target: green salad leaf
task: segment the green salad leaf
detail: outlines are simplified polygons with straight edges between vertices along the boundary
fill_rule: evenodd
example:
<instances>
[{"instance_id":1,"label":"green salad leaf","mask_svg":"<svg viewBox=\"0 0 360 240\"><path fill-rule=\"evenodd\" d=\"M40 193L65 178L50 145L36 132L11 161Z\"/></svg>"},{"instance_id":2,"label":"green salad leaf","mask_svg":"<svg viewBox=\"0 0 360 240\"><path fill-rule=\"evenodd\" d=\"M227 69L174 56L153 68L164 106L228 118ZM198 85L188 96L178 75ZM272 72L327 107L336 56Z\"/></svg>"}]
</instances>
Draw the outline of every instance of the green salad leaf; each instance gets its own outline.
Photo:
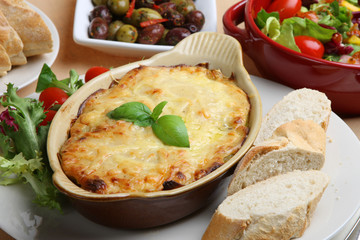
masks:
<instances>
[{"instance_id":1,"label":"green salad leaf","mask_svg":"<svg viewBox=\"0 0 360 240\"><path fill-rule=\"evenodd\" d=\"M277 19L277 20L281 19L279 17L279 13L277 12L271 12L269 13L267 12L263 9L261 9L258 13L256 19L255 17L255 22L259 29L263 29L266 25L267 19L271 17L273 17Z\"/></svg>"},{"instance_id":2,"label":"green salad leaf","mask_svg":"<svg viewBox=\"0 0 360 240\"><path fill-rule=\"evenodd\" d=\"M52 71L50 67L46 64L44 64L41 71L39 76L37 85L36 90L38 93L50 87L55 87L59 88L63 90L69 95L71 95L77 90L84 84L82 79L79 79L79 76L75 70L71 69L69 73L70 77L62 80L58 80L56 76Z\"/></svg>"},{"instance_id":3,"label":"green salad leaf","mask_svg":"<svg viewBox=\"0 0 360 240\"><path fill-rule=\"evenodd\" d=\"M184 147L190 147L189 139L186 127L184 122L179 116L173 115L166 115L159 117L161 114L163 109L167 103L165 100L156 106L152 112L145 104L138 102L132 102L126 103L107 113L107 116L112 119L118 120L122 120L132 122L137 125L143 127L151 126L154 133L164 144L173 146Z\"/></svg>"},{"instance_id":4,"label":"green salad leaf","mask_svg":"<svg viewBox=\"0 0 360 240\"><path fill-rule=\"evenodd\" d=\"M313 37L317 39L322 42L327 42L331 40L333 34L336 33L336 30L322 27L318 24L306 18L293 17L284 20L282 26L288 25L292 25L293 28L293 32L294 36L304 35Z\"/></svg>"},{"instance_id":5,"label":"green salad leaf","mask_svg":"<svg viewBox=\"0 0 360 240\"><path fill-rule=\"evenodd\" d=\"M296 44L295 41L293 33L293 26L289 24L286 24L281 27L281 29L280 34L277 39L273 39L277 42L282 45L291 49L295 51L300 52L300 50Z\"/></svg>"},{"instance_id":6,"label":"green salad leaf","mask_svg":"<svg viewBox=\"0 0 360 240\"><path fill-rule=\"evenodd\" d=\"M336 29L339 33L344 34L350 29L351 25L351 18L352 14L350 10L343 6L340 6L338 1L334 1L331 3L322 3L312 4L310 10L314 11L317 15L321 16L319 20L318 24L322 24L336 28Z\"/></svg>"},{"instance_id":7,"label":"green salad leaf","mask_svg":"<svg viewBox=\"0 0 360 240\"><path fill-rule=\"evenodd\" d=\"M7 109L1 113L0 131L0 185L6 185L21 182L30 184L36 194L35 202L40 205L52 208L60 209L59 197L60 193L52 183L52 171L47 160L46 149L46 142L49 125L43 126L38 126L45 117L44 110L41 103L34 99L26 98L22 98L17 95L16 90L12 84L7 84L7 91L0 100L0 104Z\"/></svg>"}]
</instances>

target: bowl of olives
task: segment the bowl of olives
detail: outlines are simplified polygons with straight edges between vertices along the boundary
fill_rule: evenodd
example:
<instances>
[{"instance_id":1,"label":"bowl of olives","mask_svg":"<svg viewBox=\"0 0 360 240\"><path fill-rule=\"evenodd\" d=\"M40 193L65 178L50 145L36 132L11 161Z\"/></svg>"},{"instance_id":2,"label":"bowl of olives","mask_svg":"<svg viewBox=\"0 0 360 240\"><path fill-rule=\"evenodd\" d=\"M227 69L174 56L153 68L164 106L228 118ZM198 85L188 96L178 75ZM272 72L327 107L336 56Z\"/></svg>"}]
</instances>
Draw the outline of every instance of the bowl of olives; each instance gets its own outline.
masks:
<instances>
[{"instance_id":1,"label":"bowl of olives","mask_svg":"<svg viewBox=\"0 0 360 240\"><path fill-rule=\"evenodd\" d=\"M78 0L76 4L74 21L73 38L77 44L85 46L114 55L138 57L149 57L157 53L169 50L180 41L193 33L201 31L206 32L216 32L217 28L216 5L216 0Z\"/></svg>"}]
</instances>

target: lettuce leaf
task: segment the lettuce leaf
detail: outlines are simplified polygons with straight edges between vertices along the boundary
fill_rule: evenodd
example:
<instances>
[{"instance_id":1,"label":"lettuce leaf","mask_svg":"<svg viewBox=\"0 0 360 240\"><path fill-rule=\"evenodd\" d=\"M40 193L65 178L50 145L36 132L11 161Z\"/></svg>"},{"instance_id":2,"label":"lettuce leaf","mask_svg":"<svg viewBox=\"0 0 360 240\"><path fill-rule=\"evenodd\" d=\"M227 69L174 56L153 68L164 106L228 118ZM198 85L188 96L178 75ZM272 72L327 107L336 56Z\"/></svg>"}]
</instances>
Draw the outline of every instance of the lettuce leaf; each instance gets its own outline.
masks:
<instances>
[{"instance_id":1,"label":"lettuce leaf","mask_svg":"<svg viewBox=\"0 0 360 240\"><path fill-rule=\"evenodd\" d=\"M277 19L277 20L281 19L279 18L279 14L278 12L274 12L268 13L263 9L261 9L258 13L256 19L255 17L255 22L259 29L263 29L266 25L268 18L273 17Z\"/></svg>"},{"instance_id":2,"label":"lettuce leaf","mask_svg":"<svg viewBox=\"0 0 360 240\"><path fill-rule=\"evenodd\" d=\"M336 31L336 30L322 27L318 24L306 18L293 17L284 20L283 23L282 28L286 25L291 25L293 28L293 32L294 36L297 36L304 35L313 37L324 43L329 41L332 39L332 35L337 32Z\"/></svg>"},{"instance_id":3,"label":"lettuce leaf","mask_svg":"<svg viewBox=\"0 0 360 240\"><path fill-rule=\"evenodd\" d=\"M52 208L60 209L59 197L60 193L52 183L52 171L49 165L46 152L46 142L49 125L43 126L38 126L45 117L45 115L42 103L34 99L19 97L16 92L18 90L11 84L7 84L7 91L0 100L0 104L8 109L2 116L0 124L1 128L0 139L0 185L6 185L21 182L30 184L35 192L36 196L35 202L40 205Z\"/></svg>"}]
</instances>

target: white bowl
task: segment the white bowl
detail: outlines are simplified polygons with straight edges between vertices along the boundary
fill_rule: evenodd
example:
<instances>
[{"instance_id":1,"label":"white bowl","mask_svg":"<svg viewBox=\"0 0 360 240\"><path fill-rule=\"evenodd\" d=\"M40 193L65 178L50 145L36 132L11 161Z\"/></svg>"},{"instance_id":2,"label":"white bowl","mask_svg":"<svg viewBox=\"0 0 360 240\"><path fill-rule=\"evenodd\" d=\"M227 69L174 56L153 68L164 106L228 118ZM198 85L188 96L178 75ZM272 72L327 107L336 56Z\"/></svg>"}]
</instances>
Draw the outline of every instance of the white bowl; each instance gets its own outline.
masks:
<instances>
[{"instance_id":1,"label":"white bowl","mask_svg":"<svg viewBox=\"0 0 360 240\"><path fill-rule=\"evenodd\" d=\"M77 44L89 47L109 54L121 56L144 57L148 57L160 52L164 52L173 48L173 46L165 45L153 45L134 43L130 43L107 40L93 39L88 37L88 28L90 24L89 17L90 12L94 7L91 0L77 0L75 11L73 31L73 39ZM201 31L204 32L217 32L217 23L216 0L196 0L195 2L196 8L204 13L205 19L205 23Z\"/></svg>"}]
</instances>

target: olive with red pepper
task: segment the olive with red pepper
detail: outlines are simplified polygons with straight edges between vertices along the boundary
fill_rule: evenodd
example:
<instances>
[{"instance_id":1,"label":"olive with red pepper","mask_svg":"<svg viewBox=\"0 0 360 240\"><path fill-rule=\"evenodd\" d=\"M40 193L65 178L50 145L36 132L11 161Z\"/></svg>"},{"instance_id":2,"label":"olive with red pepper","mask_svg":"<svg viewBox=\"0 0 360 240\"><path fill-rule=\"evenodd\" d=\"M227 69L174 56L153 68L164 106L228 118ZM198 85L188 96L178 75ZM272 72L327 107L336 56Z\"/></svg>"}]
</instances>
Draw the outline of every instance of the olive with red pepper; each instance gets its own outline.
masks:
<instances>
[{"instance_id":1,"label":"olive with red pepper","mask_svg":"<svg viewBox=\"0 0 360 240\"><path fill-rule=\"evenodd\" d=\"M94 9L89 13L90 24L88 28L88 33L90 38L105 39L132 43L149 44L158 44L175 45L180 41L191 34L200 31L204 24L205 18L202 12L196 9L193 0L91 0L94 5Z\"/></svg>"},{"instance_id":2,"label":"olive with red pepper","mask_svg":"<svg viewBox=\"0 0 360 240\"><path fill-rule=\"evenodd\" d=\"M108 24L110 24L112 20L112 15L110 11L107 7L103 5L98 5L100 6L96 6L90 13L90 21L97 17L100 17L104 19L107 23Z\"/></svg>"},{"instance_id":3,"label":"olive with red pepper","mask_svg":"<svg viewBox=\"0 0 360 240\"><path fill-rule=\"evenodd\" d=\"M106 39L108 35L108 25L106 21L103 18L97 17L92 20L88 29L88 33L90 38L101 39Z\"/></svg>"},{"instance_id":4,"label":"olive with red pepper","mask_svg":"<svg viewBox=\"0 0 360 240\"><path fill-rule=\"evenodd\" d=\"M185 18L182 14L175 10L169 9L163 13L162 17L167 19L170 20L163 23L166 28L170 28L178 27L182 26L185 22Z\"/></svg>"},{"instance_id":5,"label":"olive with red pepper","mask_svg":"<svg viewBox=\"0 0 360 240\"><path fill-rule=\"evenodd\" d=\"M148 26L140 30L138 38L138 42L144 44L157 44L161 39L165 30L165 27L161 24L154 24L149 26Z\"/></svg>"},{"instance_id":6,"label":"olive with red pepper","mask_svg":"<svg viewBox=\"0 0 360 240\"><path fill-rule=\"evenodd\" d=\"M124 25L120 27L116 34L116 39L117 41L133 43L136 42L136 41L138 37L138 33L137 29L133 26L128 24L124 24Z\"/></svg>"},{"instance_id":7,"label":"olive with red pepper","mask_svg":"<svg viewBox=\"0 0 360 240\"><path fill-rule=\"evenodd\" d=\"M178 27L170 30L169 31L166 35L165 38L166 43L170 45L175 45L183 39L190 35L191 35L191 33L188 29L180 27Z\"/></svg>"},{"instance_id":8,"label":"olive with red pepper","mask_svg":"<svg viewBox=\"0 0 360 240\"><path fill-rule=\"evenodd\" d=\"M205 18L202 12L198 10L195 10L188 13L185 18L185 22L187 23L191 23L195 25L201 30L205 22Z\"/></svg>"}]
</instances>

